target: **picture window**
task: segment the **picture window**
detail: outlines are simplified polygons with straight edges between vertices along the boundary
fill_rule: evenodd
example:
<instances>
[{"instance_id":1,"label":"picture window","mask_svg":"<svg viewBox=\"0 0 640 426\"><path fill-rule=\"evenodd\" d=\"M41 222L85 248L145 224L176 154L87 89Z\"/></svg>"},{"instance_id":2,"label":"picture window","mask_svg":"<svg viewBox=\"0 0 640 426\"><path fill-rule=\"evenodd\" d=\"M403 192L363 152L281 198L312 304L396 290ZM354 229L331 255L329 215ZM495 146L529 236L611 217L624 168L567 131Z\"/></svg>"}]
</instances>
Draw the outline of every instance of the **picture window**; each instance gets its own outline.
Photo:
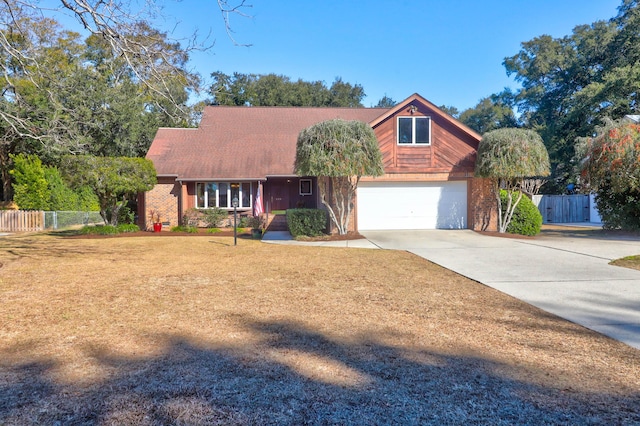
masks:
<instances>
[{"instance_id":1,"label":"picture window","mask_svg":"<svg viewBox=\"0 0 640 426\"><path fill-rule=\"evenodd\" d=\"M236 197L239 202L238 207L248 209L252 207L252 182L200 182L196 184L196 208L210 208L217 207L225 209L229 209L233 208L232 201Z\"/></svg>"}]
</instances>

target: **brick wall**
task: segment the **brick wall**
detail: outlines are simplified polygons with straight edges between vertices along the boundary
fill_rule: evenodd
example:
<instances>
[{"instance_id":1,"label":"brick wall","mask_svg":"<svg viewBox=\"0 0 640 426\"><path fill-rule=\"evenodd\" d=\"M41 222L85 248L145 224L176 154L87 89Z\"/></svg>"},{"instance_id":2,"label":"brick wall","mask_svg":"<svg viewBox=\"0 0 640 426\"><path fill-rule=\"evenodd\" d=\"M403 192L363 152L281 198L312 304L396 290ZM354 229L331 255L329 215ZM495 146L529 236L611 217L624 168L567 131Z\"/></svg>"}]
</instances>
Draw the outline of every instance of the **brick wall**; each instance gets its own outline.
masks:
<instances>
[{"instance_id":1,"label":"brick wall","mask_svg":"<svg viewBox=\"0 0 640 426\"><path fill-rule=\"evenodd\" d=\"M164 181L160 180L152 190L145 193L144 206L144 218L141 222L145 229L152 230L152 223L148 213L152 210L159 212L161 216L161 221L165 227L180 225L179 203L182 186L171 178ZM472 178L470 182L469 211L468 225L470 229L481 231L497 231L496 201L491 180L482 178ZM350 233L355 229L356 221L355 207L351 213L349 228ZM329 219L328 229L331 234L338 232ZM325 208L322 204L318 202L318 208Z\"/></svg>"},{"instance_id":2,"label":"brick wall","mask_svg":"<svg viewBox=\"0 0 640 426\"><path fill-rule=\"evenodd\" d=\"M165 181L159 179L158 183L152 190L145 193L144 228L148 230L153 228L150 215L150 211L155 211L159 213L164 227L170 227L179 225L180 221L179 214L179 198L181 185L173 180Z\"/></svg>"},{"instance_id":3,"label":"brick wall","mask_svg":"<svg viewBox=\"0 0 640 426\"><path fill-rule=\"evenodd\" d=\"M470 184L470 195L469 199L470 207L469 228L478 231L497 231L497 220L496 201L493 184L490 179L482 178L472 178Z\"/></svg>"}]
</instances>

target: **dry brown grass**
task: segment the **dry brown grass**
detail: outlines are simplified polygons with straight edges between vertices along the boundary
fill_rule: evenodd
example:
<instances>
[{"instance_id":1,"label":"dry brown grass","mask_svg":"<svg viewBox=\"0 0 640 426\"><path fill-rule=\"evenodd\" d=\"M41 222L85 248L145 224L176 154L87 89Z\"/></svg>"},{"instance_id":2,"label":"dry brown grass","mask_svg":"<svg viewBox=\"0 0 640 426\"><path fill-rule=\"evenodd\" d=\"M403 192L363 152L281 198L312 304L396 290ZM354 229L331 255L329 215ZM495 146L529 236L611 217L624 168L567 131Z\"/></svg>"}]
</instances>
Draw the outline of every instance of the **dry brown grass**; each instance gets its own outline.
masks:
<instances>
[{"instance_id":1,"label":"dry brown grass","mask_svg":"<svg viewBox=\"0 0 640 426\"><path fill-rule=\"evenodd\" d=\"M635 256L630 256L615 260L609 263L611 264L622 267L633 269L640 270L640 255L633 255Z\"/></svg>"},{"instance_id":2,"label":"dry brown grass","mask_svg":"<svg viewBox=\"0 0 640 426\"><path fill-rule=\"evenodd\" d=\"M25 235L0 238L0 424L422 424L541 424L616 424L640 422L640 351L560 319L405 252L270 245L242 238L234 248L233 239L204 236L149 238L67 239L49 235Z\"/></svg>"}]
</instances>

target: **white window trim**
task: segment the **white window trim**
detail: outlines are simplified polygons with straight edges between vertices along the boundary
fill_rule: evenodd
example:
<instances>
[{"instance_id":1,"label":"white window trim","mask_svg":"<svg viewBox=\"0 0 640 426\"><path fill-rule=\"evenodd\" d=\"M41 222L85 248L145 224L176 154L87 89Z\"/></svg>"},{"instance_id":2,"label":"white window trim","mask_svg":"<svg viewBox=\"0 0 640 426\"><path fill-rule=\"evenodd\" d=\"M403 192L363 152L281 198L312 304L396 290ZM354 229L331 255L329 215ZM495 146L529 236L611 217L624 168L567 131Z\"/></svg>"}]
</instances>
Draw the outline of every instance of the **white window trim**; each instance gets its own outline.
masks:
<instances>
[{"instance_id":1,"label":"white window trim","mask_svg":"<svg viewBox=\"0 0 640 426\"><path fill-rule=\"evenodd\" d=\"M397 145L402 146L431 146L431 136L432 121L430 116L397 116L396 127L396 139ZM400 139L400 134L399 127L400 119L408 119L406 118L412 119L412 141L409 143L401 143L399 139ZM416 125L417 119L426 119L429 121L428 134L428 141L427 143L415 141L416 135Z\"/></svg>"},{"instance_id":2,"label":"white window trim","mask_svg":"<svg viewBox=\"0 0 640 426\"><path fill-rule=\"evenodd\" d=\"M244 209L248 210L253 208L254 201L253 192L253 182L249 181L204 181L200 182L196 182L195 194L195 209L205 209L218 207L220 198L220 190L219 188L221 183L227 184L227 189L226 194L229 207L219 207L224 210L234 210L230 203L232 202L231 195L231 184L239 184L239 201L242 202L242 184L248 183L250 192L249 197L250 206L240 206L239 209ZM198 185L203 185L205 189L204 194L204 207L198 206ZM210 194L206 187L211 183L216 184L215 194ZM212 198L213 205L209 202Z\"/></svg>"},{"instance_id":3,"label":"white window trim","mask_svg":"<svg viewBox=\"0 0 640 426\"><path fill-rule=\"evenodd\" d=\"M302 196L309 196L313 195L312 180L313 179L299 179L299 195ZM309 186L309 191L307 192L303 192L302 187L303 182L307 182Z\"/></svg>"}]
</instances>

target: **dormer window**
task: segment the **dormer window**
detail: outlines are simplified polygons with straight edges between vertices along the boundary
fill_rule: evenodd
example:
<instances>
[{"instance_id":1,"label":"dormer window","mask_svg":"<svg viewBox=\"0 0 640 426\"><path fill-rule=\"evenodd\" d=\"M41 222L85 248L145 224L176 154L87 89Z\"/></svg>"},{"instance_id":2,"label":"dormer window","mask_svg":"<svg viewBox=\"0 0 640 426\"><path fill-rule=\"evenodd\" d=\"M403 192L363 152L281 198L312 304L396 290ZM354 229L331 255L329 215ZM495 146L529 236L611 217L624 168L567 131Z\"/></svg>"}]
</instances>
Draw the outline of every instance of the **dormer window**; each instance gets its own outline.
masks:
<instances>
[{"instance_id":1,"label":"dormer window","mask_svg":"<svg viewBox=\"0 0 640 426\"><path fill-rule=\"evenodd\" d=\"M419 116L421 117L398 117L397 126L397 143L404 145L428 145L431 143L430 138L430 117Z\"/></svg>"}]
</instances>

